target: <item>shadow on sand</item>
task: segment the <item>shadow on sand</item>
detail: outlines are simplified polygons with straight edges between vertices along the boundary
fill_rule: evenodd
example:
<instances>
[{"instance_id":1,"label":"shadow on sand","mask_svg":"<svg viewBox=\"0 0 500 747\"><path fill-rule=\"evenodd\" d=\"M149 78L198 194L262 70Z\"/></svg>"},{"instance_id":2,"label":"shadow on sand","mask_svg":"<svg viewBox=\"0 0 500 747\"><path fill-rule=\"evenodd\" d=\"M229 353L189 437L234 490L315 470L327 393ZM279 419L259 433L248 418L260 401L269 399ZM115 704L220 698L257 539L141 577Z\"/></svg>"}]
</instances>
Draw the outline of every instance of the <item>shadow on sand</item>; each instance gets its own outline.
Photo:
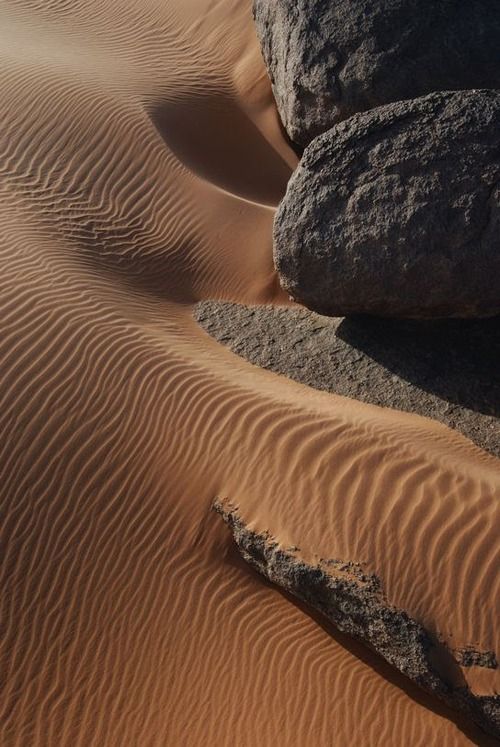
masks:
<instances>
[{"instance_id":1,"label":"shadow on sand","mask_svg":"<svg viewBox=\"0 0 500 747\"><path fill-rule=\"evenodd\" d=\"M500 317L480 320L404 321L365 317L344 318L336 332L340 338L399 376L424 390L450 402L489 415L500 416Z\"/></svg>"}]
</instances>

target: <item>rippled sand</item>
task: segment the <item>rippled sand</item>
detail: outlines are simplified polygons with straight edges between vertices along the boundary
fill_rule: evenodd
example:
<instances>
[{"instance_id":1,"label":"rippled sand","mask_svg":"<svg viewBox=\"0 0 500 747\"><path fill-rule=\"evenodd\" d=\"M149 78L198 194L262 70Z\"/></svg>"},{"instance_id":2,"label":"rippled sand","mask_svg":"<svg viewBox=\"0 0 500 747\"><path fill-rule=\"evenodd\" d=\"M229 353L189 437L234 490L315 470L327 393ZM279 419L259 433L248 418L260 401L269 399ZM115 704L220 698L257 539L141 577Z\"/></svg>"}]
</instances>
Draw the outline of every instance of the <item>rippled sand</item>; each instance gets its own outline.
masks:
<instances>
[{"instance_id":1,"label":"rippled sand","mask_svg":"<svg viewBox=\"0 0 500 747\"><path fill-rule=\"evenodd\" d=\"M0 342L0 433L2 681L0 743L6 747L57 746L297 745L436 745L489 744L486 736L412 686L367 649L341 636L297 602L262 580L239 557L226 527L212 509L213 500L230 501L253 529L271 532L281 544L299 546L305 558L330 557L361 562L380 577L390 603L403 607L451 644L498 651L498 462L459 435L431 421L318 392L246 364L209 338L192 320L193 303L205 298L255 303L286 303L272 267L271 232L273 213L296 159L281 134L246 0L12 0L0 8L2 126L0 168L1 335ZM498 671L473 668L458 673L481 695L499 691Z\"/></svg>"}]
</instances>

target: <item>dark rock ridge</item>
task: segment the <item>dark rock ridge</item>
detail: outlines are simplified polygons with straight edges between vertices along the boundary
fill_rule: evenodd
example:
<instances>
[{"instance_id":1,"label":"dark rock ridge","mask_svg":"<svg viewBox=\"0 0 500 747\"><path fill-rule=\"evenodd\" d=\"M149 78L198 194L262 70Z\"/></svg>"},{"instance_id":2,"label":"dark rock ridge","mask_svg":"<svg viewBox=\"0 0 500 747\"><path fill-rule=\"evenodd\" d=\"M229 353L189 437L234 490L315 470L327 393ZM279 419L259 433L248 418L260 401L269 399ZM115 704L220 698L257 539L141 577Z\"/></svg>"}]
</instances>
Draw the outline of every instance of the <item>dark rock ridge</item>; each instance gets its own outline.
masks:
<instances>
[{"instance_id":1,"label":"dark rock ridge","mask_svg":"<svg viewBox=\"0 0 500 747\"><path fill-rule=\"evenodd\" d=\"M485 0L425 2L420 0L269 0L254 0L254 19L281 118L290 138L303 147L313 138L354 113L396 101L418 97L434 91L475 88L500 88L500 8L497 0Z\"/></svg>"},{"instance_id":2,"label":"dark rock ridge","mask_svg":"<svg viewBox=\"0 0 500 747\"><path fill-rule=\"evenodd\" d=\"M453 649L453 654L456 661L463 667L469 667L478 666L491 669L497 669L498 663L494 652L490 650L486 651L479 651L471 647L463 647L465 648Z\"/></svg>"},{"instance_id":3,"label":"dark rock ridge","mask_svg":"<svg viewBox=\"0 0 500 747\"><path fill-rule=\"evenodd\" d=\"M229 526L241 554L246 561L269 580L312 606L340 629L367 644L393 666L422 688L438 697L452 707L466 714L485 731L500 739L500 696L475 696L465 683L452 652L441 642L432 637L419 622L387 602L379 580L375 575L366 573L358 563L320 559L317 565L307 564L300 556L300 549L295 547L284 549L268 534L256 532L247 528L234 507L216 500L213 507ZM481 653L468 648L476 660L481 659Z\"/></svg>"},{"instance_id":4,"label":"dark rock ridge","mask_svg":"<svg viewBox=\"0 0 500 747\"><path fill-rule=\"evenodd\" d=\"M374 109L354 116L318 137L307 147L276 214L274 226L274 259L282 284L294 298L318 313L334 316L365 314L413 318L468 317L491 316L500 312L500 92L481 90L439 93Z\"/></svg>"}]
</instances>

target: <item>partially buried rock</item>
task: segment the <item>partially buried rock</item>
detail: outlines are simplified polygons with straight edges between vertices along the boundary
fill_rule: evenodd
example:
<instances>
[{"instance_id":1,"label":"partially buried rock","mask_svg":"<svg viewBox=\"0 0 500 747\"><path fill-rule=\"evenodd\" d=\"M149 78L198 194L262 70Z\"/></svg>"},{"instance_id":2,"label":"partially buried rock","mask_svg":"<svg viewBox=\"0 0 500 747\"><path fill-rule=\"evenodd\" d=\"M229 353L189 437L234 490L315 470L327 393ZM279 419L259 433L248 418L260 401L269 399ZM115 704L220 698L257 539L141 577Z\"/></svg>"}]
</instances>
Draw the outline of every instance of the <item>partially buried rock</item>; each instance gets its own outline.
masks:
<instances>
[{"instance_id":1,"label":"partially buried rock","mask_svg":"<svg viewBox=\"0 0 500 747\"><path fill-rule=\"evenodd\" d=\"M282 284L295 299L323 315L342 316L354 313L413 318L490 316L500 312L500 92L478 90L432 94L419 99L388 105L354 116L315 139L305 151L274 220L274 259Z\"/></svg>"},{"instance_id":2,"label":"partially buried rock","mask_svg":"<svg viewBox=\"0 0 500 747\"><path fill-rule=\"evenodd\" d=\"M500 3L496 0L442 0L435 2L415 0L254 0L254 18L281 118L291 139L304 147L314 137L354 113L403 99L415 98L439 90L482 88L500 88Z\"/></svg>"}]
</instances>

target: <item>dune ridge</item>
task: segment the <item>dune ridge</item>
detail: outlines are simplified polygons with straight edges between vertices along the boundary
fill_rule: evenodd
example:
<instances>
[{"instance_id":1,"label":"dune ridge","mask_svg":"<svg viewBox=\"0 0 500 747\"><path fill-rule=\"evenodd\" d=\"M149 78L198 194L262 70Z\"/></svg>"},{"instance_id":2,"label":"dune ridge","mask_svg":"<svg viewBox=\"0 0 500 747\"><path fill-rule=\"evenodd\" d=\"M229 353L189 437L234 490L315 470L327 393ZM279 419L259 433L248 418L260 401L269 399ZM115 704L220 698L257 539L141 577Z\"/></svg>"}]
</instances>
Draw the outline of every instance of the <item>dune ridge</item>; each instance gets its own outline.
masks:
<instances>
[{"instance_id":1,"label":"dune ridge","mask_svg":"<svg viewBox=\"0 0 500 747\"><path fill-rule=\"evenodd\" d=\"M1 6L2 100L0 234L2 335L0 341L0 455L2 676L0 742L8 747L37 745L318 744L488 744L484 734L407 683L371 653L335 633L258 576L237 556L229 531L211 509L216 496L233 501L249 526L271 532L285 545L300 542L304 552L366 563L378 572L389 600L461 646L499 650L493 600L497 591L498 462L456 434L432 422L316 392L243 363L203 333L192 318L193 303L203 298L286 304L272 264L271 233L274 207L297 160L283 139L252 25L250 4L234 0L74 2L14 1ZM231 145L241 170L204 156L217 128L243 127L245 136ZM481 694L492 694L496 672L481 673ZM264 159L262 184L254 160ZM208 93L217 104L206 114Z\"/></svg>"}]
</instances>

